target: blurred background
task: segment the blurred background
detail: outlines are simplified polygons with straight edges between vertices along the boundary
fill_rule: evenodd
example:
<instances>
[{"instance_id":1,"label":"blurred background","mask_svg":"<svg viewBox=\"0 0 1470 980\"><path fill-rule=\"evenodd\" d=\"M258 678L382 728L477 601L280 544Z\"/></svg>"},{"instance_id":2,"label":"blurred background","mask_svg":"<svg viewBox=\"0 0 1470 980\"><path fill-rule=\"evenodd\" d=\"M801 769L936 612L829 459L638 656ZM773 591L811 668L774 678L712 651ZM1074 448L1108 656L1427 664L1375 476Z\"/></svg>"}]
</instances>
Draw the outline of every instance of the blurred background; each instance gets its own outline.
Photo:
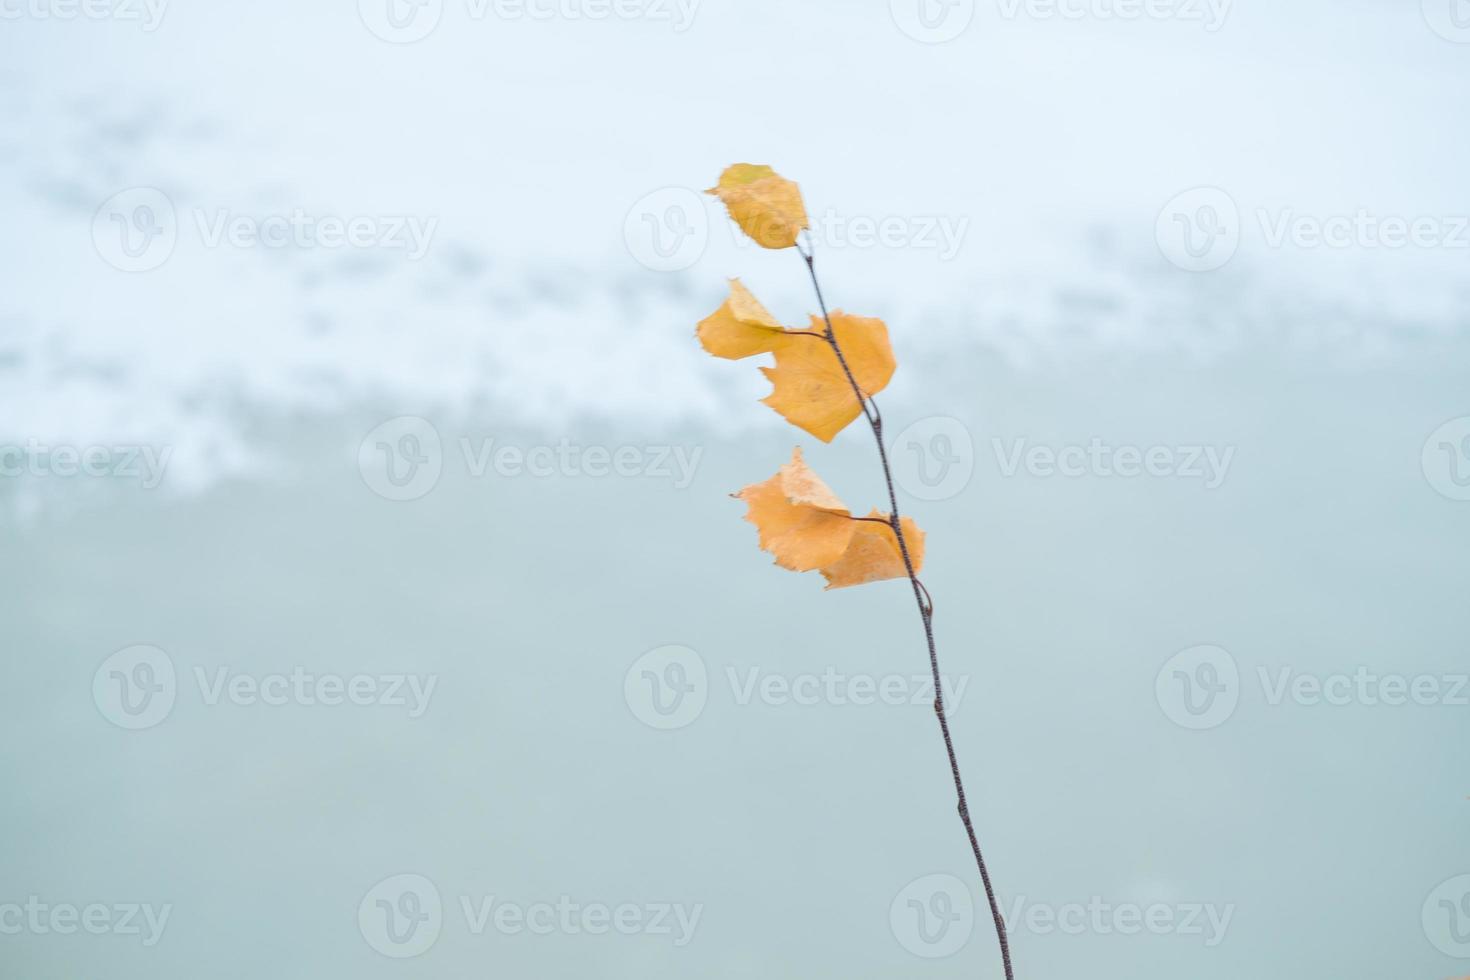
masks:
<instances>
[{"instance_id":1,"label":"blurred background","mask_svg":"<svg viewBox=\"0 0 1470 980\"><path fill-rule=\"evenodd\" d=\"M799 257L745 242L706 189L729 162L769 163L803 187L823 289L833 306L887 320L900 367L882 402L902 506L929 534L925 573L971 806L1009 924L1018 976L1461 978L1470 972L1470 786L1466 770L1470 557L1469 6L1462 0L811 0L336 0L329 4L200 0L0 0L0 260L0 607L5 615L0 754L0 976L21 978L1000 977L995 938L959 820L932 708L921 625L906 582L823 593L820 578L775 569L728 492L770 476L795 446L855 511L884 503L874 444L859 424L824 446L757 403L769 387L752 365L708 358L692 336L737 275L787 324L815 309Z\"/></svg>"}]
</instances>

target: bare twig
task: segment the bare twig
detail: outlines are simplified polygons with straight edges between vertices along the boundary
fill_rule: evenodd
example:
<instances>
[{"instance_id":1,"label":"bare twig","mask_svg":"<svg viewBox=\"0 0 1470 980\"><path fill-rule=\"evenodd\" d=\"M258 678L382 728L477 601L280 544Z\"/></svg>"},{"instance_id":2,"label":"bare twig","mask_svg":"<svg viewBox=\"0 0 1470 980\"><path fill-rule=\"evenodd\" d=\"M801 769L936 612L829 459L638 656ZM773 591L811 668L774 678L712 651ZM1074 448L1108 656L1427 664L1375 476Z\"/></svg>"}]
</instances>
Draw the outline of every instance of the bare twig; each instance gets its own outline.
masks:
<instances>
[{"instance_id":1,"label":"bare twig","mask_svg":"<svg viewBox=\"0 0 1470 980\"><path fill-rule=\"evenodd\" d=\"M941 730L958 799L958 812L965 829L986 894L999 943L1006 980L1014 980L1006 928L997 897L975 832L943 699L942 683L932 623L933 603L927 590L917 577L899 514L893 478L883 437L882 416L871 396L862 391L836 338L814 266L814 251L809 244L808 249L797 248L808 269L826 328L825 340L832 348L874 434L882 466L891 508L887 522L893 529L923 622L935 693L934 708Z\"/></svg>"}]
</instances>

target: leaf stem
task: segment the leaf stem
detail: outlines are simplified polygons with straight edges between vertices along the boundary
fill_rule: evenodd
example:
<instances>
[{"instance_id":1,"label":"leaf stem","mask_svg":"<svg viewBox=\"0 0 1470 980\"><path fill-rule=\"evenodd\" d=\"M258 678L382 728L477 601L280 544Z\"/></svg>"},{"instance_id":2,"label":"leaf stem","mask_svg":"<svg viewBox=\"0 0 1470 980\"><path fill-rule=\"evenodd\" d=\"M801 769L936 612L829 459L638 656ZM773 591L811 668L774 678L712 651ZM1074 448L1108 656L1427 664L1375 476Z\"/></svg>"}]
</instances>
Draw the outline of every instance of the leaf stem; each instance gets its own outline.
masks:
<instances>
[{"instance_id":1,"label":"leaf stem","mask_svg":"<svg viewBox=\"0 0 1470 980\"><path fill-rule=\"evenodd\" d=\"M935 693L934 708L941 730L958 799L958 812L965 829L986 894L999 944L1006 980L1014 980L1006 927L995 891L974 828L953 740L944 705L942 683L933 629L933 603L926 588L917 577L901 522L891 469L883 437L882 417L874 400L862 391L836 338L814 265L814 250L805 250L798 246L797 250L806 264L826 328L825 340L833 350L873 432L882 466L891 508L887 522L893 529L923 623Z\"/></svg>"}]
</instances>

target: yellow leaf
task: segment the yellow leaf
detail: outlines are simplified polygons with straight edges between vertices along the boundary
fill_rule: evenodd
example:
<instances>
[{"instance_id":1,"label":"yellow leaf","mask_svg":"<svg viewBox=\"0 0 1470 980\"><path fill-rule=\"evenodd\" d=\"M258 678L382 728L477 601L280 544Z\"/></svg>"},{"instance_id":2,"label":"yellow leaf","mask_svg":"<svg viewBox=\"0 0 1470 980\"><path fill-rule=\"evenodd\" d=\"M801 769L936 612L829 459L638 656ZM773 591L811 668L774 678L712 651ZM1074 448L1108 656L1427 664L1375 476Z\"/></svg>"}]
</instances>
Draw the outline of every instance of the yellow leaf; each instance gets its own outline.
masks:
<instances>
[{"instance_id":1,"label":"yellow leaf","mask_svg":"<svg viewBox=\"0 0 1470 980\"><path fill-rule=\"evenodd\" d=\"M738 279L731 279L729 297L717 311L699 323L697 333L702 346L711 354L723 358L738 359L774 350L784 339L784 329Z\"/></svg>"},{"instance_id":2,"label":"yellow leaf","mask_svg":"<svg viewBox=\"0 0 1470 980\"><path fill-rule=\"evenodd\" d=\"M723 172L717 186L707 191L723 201L732 217L750 238L763 247L771 249L787 248L794 245L799 231L809 226L798 185L781 177L768 165L734 164Z\"/></svg>"},{"instance_id":3,"label":"yellow leaf","mask_svg":"<svg viewBox=\"0 0 1470 980\"><path fill-rule=\"evenodd\" d=\"M748 504L746 518L757 527L760 547L774 555L778 565L794 571L820 570L831 589L908 576L897 539L889 523L854 518L842 502L805 463L798 447L789 462L767 481L744 488L734 496ZM915 573L923 566L924 534L910 518L903 518L902 527ZM887 517L874 510L869 516L886 522Z\"/></svg>"},{"instance_id":4,"label":"yellow leaf","mask_svg":"<svg viewBox=\"0 0 1470 980\"><path fill-rule=\"evenodd\" d=\"M855 531L847 548L838 560L821 568L821 573L828 580L827 589L841 588L894 578L905 578L908 574L895 533L889 524L853 520ZM921 569L924 555L924 534L912 519L905 517L900 521L915 574ZM889 517L875 510L868 516L886 521Z\"/></svg>"},{"instance_id":5,"label":"yellow leaf","mask_svg":"<svg viewBox=\"0 0 1470 980\"><path fill-rule=\"evenodd\" d=\"M773 394L762 400L792 423L827 443L861 413L861 404L832 347L817 336L787 335L786 342L774 348L776 367L761 369L774 386ZM886 327L880 319L849 315L836 311L831 316L833 331L848 366L860 389L867 395L874 395L888 385L896 366ZM824 333L825 325L820 318L812 317L813 331Z\"/></svg>"},{"instance_id":6,"label":"yellow leaf","mask_svg":"<svg viewBox=\"0 0 1470 980\"><path fill-rule=\"evenodd\" d=\"M734 495L748 504L746 518L758 528L760 547L774 555L778 565L794 571L809 571L837 561L846 549L859 522L853 521L846 507L805 463L798 447L793 451L792 460L767 481L749 486Z\"/></svg>"}]
</instances>

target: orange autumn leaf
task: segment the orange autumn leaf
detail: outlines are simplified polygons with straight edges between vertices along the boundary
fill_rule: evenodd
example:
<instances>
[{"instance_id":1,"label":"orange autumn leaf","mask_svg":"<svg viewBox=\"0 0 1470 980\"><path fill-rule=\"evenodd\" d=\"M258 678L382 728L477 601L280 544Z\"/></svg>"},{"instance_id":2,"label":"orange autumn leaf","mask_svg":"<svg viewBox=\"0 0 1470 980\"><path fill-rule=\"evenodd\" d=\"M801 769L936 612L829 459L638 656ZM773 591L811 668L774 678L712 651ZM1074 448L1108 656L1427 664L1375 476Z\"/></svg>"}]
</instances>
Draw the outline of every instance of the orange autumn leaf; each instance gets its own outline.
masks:
<instances>
[{"instance_id":1,"label":"orange autumn leaf","mask_svg":"<svg viewBox=\"0 0 1470 980\"><path fill-rule=\"evenodd\" d=\"M889 524L868 520L853 522L855 531L847 549L837 561L822 568L821 572L828 582L826 589L840 588L895 578L906 578L908 574L896 535ZM903 517L901 523L915 574L921 569L924 555L924 534L911 518ZM875 509L869 516L886 522L889 518Z\"/></svg>"},{"instance_id":2,"label":"orange autumn leaf","mask_svg":"<svg viewBox=\"0 0 1470 980\"><path fill-rule=\"evenodd\" d=\"M734 496L748 504L746 518L757 527L760 547L773 554L779 566L795 571L819 570L828 582L828 589L908 576L894 532L876 510L869 516L879 521L854 519L844 504L805 463L798 447L789 462L767 481L744 488ZM902 525L916 574L923 565L924 534L912 520L904 517Z\"/></svg>"},{"instance_id":3,"label":"orange autumn leaf","mask_svg":"<svg viewBox=\"0 0 1470 980\"><path fill-rule=\"evenodd\" d=\"M809 225L798 185L781 177L768 165L734 164L723 171L717 186L706 192L721 198L731 216L749 237L764 248L779 249L793 246L800 231Z\"/></svg>"},{"instance_id":4,"label":"orange autumn leaf","mask_svg":"<svg viewBox=\"0 0 1470 980\"><path fill-rule=\"evenodd\" d=\"M833 348L819 337L796 335L774 349L776 367L761 369L774 386L773 394L762 400L792 423L827 443L862 412L861 404ZM834 336L860 389L867 395L876 394L885 388L897 367L885 326L881 319L849 315L837 310L830 315ZM812 331L825 333L825 324L819 317L812 317Z\"/></svg>"},{"instance_id":5,"label":"orange autumn leaf","mask_svg":"<svg viewBox=\"0 0 1470 980\"><path fill-rule=\"evenodd\" d=\"M730 359L737 359L771 351L783 341L785 330L738 279L730 279L730 296L719 309L698 324L697 334L703 348L714 356Z\"/></svg>"},{"instance_id":6,"label":"orange autumn leaf","mask_svg":"<svg viewBox=\"0 0 1470 980\"><path fill-rule=\"evenodd\" d=\"M852 520L848 509L804 462L800 449L796 447L790 461L767 481L746 487L733 496L747 503L747 519L757 527L760 547L773 554L778 565L794 571L806 571L820 568L838 560L846 550L858 523Z\"/></svg>"}]
</instances>

